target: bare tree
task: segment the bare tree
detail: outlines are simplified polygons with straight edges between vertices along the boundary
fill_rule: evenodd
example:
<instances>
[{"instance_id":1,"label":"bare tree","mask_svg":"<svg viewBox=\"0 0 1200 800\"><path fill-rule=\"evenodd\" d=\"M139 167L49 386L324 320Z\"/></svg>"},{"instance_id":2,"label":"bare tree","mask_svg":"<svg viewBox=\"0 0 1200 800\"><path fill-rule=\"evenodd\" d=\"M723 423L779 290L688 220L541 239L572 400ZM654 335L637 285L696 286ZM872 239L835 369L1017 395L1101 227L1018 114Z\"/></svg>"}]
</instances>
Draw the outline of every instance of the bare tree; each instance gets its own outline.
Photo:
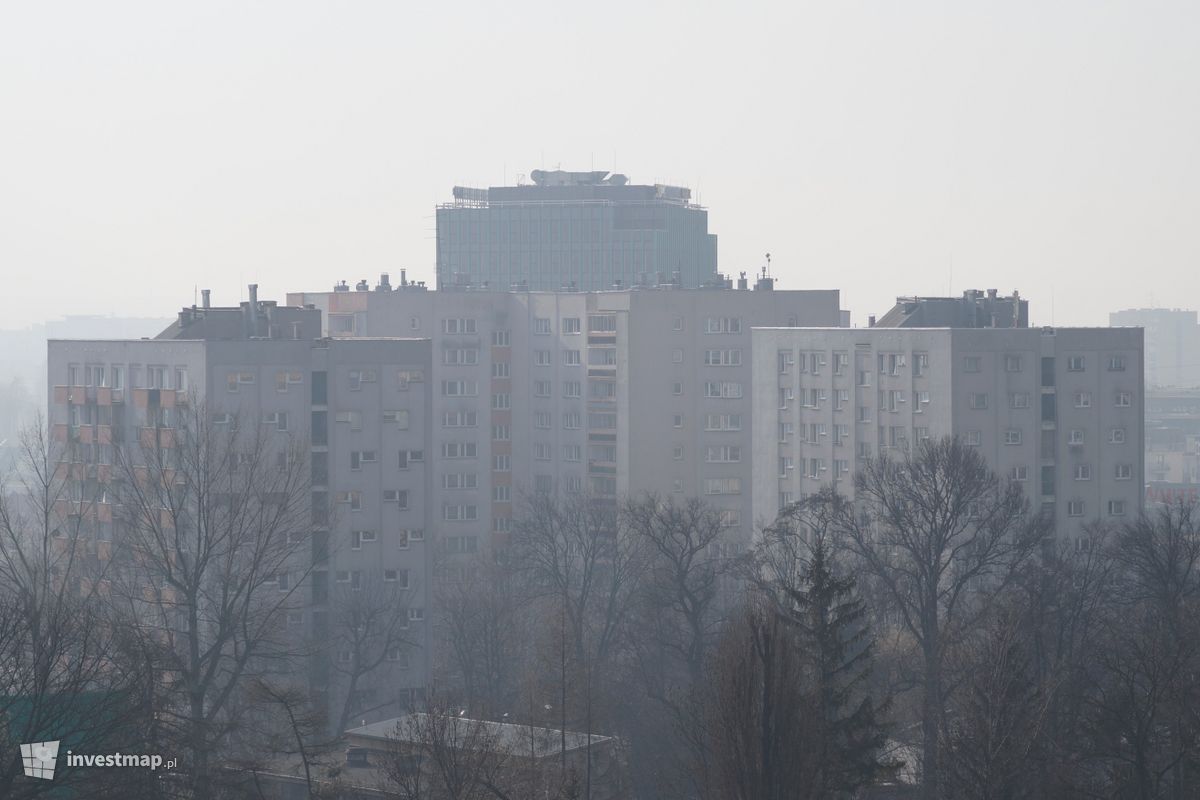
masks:
<instances>
[{"instance_id":1,"label":"bare tree","mask_svg":"<svg viewBox=\"0 0 1200 800\"><path fill-rule=\"evenodd\" d=\"M521 671L533 667L530 663L522 664L522 657L529 644L529 636L521 617L525 604L517 589L513 567L488 557L472 562L467 568L471 579L440 581L436 588L437 605L436 626L444 660L443 670L461 682L464 705L474 714L493 716L505 713L517 703Z\"/></svg>"},{"instance_id":2,"label":"bare tree","mask_svg":"<svg viewBox=\"0 0 1200 800\"><path fill-rule=\"evenodd\" d=\"M1112 556L1117 565L1112 621L1098 659L1097 690L1092 696L1098 752L1112 762L1116 788L1124 796L1181 798L1195 796L1200 784L1200 660L1200 536L1194 504L1175 504L1123 527L1113 540Z\"/></svg>"},{"instance_id":3,"label":"bare tree","mask_svg":"<svg viewBox=\"0 0 1200 800\"><path fill-rule=\"evenodd\" d=\"M648 562L648 572L642 583L650 607L667 611L670 617L660 629L661 644L674 653L685 665L691 683L695 683L701 676L708 649L713 640L720 621L717 605L721 579L731 566L718 552L723 530L720 512L695 498L678 503L674 499L648 494L640 498L627 500L622 510L628 534L642 539Z\"/></svg>"},{"instance_id":4,"label":"bare tree","mask_svg":"<svg viewBox=\"0 0 1200 800\"><path fill-rule=\"evenodd\" d=\"M359 697L360 684L388 666L408 658L419 642L410 632L407 609L414 590L410 585L384 581L382 573L367 573L358 587L344 587L334 594L332 606L333 621L330 649L339 656L333 658L333 670L340 677L339 688L342 698L334 732L339 733L348 729L352 715L363 710Z\"/></svg>"},{"instance_id":5,"label":"bare tree","mask_svg":"<svg viewBox=\"0 0 1200 800\"><path fill-rule=\"evenodd\" d=\"M922 705L922 788L925 799L932 800L942 797L939 747L945 724L944 710L948 692L945 671L947 651L986 612L999 590L1008 585L1044 539L1044 524L1030 513L1029 504L1018 485L1002 483L986 464L978 451L954 438L926 441L897 458L882 455L867 462L855 476L855 505L845 505L839 521L846 544L867 572L880 584L892 612L918 646L921 659Z\"/></svg>"},{"instance_id":6,"label":"bare tree","mask_svg":"<svg viewBox=\"0 0 1200 800\"><path fill-rule=\"evenodd\" d=\"M307 459L301 443L245 419L228 426L210 423L204 407L194 402L175 408L175 427L159 425L153 413L140 433L139 446L119 452L121 514L117 520L127 556L121 570L119 596L142 652L161 678L165 701L159 717L186 757L185 772L192 795L203 800L213 795L214 759L248 700L251 680L271 680L295 671L296 643L285 631L287 613L299 607L299 592L311 566L308 544L311 521Z\"/></svg>"},{"instance_id":7,"label":"bare tree","mask_svg":"<svg viewBox=\"0 0 1200 800\"><path fill-rule=\"evenodd\" d=\"M60 739L62 751L104 752L118 749L147 750L153 747L148 675L127 648L122 627L110 612L108 601L110 553L104 527L110 508L103 493L103 465L83 460L78 452L58 441L66 430L49 431L40 420L21 434L18 460L12 471L0 477L0 732L0 797L29 798L67 791L78 797L151 797L153 783L143 774L121 770L84 774L59 760L54 781L24 780L19 744Z\"/></svg>"}]
</instances>

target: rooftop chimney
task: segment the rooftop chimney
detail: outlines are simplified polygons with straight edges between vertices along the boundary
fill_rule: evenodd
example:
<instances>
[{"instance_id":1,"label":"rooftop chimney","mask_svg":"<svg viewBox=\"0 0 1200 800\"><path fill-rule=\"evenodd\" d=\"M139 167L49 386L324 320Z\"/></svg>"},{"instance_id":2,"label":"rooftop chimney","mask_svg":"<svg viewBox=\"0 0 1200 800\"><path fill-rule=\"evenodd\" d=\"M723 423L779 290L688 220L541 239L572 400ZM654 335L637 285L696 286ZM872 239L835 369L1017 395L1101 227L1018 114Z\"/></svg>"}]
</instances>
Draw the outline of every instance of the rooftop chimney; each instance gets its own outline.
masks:
<instances>
[{"instance_id":1,"label":"rooftop chimney","mask_svg":"<svg viewBox=\"0 0 1200 800\"><path fill-rule=\"evenodd\" d=\"M386 292L391 291L391 287L389 279L389 274L385 272L386 273L381 273L378 285L377 284L376 290Z\"/></svg>"},{"instance_id":2,"label":"rooftop chimney","mask_svg":"<svg viewBox=\"0 0 1200 800\"><path fill-rule=\"evenodd\" d=\"M876 323L876 316L871 314L868 318L868 327L875 327Z\"/></svg>"},{"instance_id":3,"label":"rooftop chimney","mask_svg":"<svg viewBox=\"0 0 1200 800\"><path fill-rule=\"evenodd\" d=\"M210 309L211 293L211 289L201 289L202 303L202 309Z\"/></svg>"},{"instance_id":4,"label":"rooftop chimney","mask_svg":"<svg viewBox=\"0 0 1200 800\"><path fill-rule=\"evenodd\" d=\"M257 292L258 288L258 284L249 284L248 288L249 292L249 300L246 306L246 329L247 335L253 337L258 335L258 297Z\"/></svg>"},{"instance_id":5,"label":"rooftop chimney","mask_svg":"<svg viewBox=\"0 0 1200 800\"><path fill-rule=\"evenodd\" d=\"M407 286L406 273L406 269L402 268L400 272L401 279L400 282L401 287Z\"/></svg>"}]
</instances>

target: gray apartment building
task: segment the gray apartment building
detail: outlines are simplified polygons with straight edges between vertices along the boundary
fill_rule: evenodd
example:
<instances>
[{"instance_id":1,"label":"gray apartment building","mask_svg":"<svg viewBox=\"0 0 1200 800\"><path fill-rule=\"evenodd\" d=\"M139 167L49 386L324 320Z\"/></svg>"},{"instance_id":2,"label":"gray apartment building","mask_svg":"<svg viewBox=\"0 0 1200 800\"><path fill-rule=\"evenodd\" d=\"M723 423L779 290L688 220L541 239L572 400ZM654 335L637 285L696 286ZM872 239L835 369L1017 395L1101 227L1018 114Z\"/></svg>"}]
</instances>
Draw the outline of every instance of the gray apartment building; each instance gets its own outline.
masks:
<instances>
[{"instance_id":1,"label":"gray apartment building","mask_svg":"<svg viewBox=\"0 0 1200 800\"><path fill-rule=\"evenodd\" d=\"M1148 387L1167 388L1200 387L1200 327L1195 310L1155 308L1117 310L1108 316L1112 327L1142 327L1145 331L1145 379Z\"/></svg>"},{"instance_id":2,"label":"gray apartment building","mask_svg":"<svg viewBox=\"0 0 1200 800\"><path fill-rule=\"evenodd\" d=\"M345 699L343 685L352 657L335 627L345 605L368 593L395 598L412 646L393 648L379 667L363 678L351 706L358 718L383 718L411 706L428 682L429 649L424 615L430 602L431 431L431 345L427 338L376 338L350 341L322 338L320 311L257 301L253 287L250 300L237 307L209 307L188 307L155 339L49 341L49 421L69 460L97 464L100 480L111 474L115 448L135 444L144 430L177 427L179 407L200 402L211 426L260 425L282 445L300 445L309 456L312 485L311 563L297 565L304 582L302 607L288 614L287 628L299 639L322 646L308 667L312 690L324 694L334 715ZM121 535L103 501L96 537L100 552ZM290 575L275 575L282 592L292 587Z\"/></svg>"},{"instance_id":3,"label":"gray apartment building","mask_svg":"<svg viewBox=\"0 0 1200 800\"><path fill-rule=\"evenodd\" d=\"M589 291L672 282L692 289L715 280L717 269L717 240L708 230L708 211L692 202L689 188L664 185L631 185L625 175L602 172L533 171L531 184L483 188L453 187L453 200L436 208L436 271L438 289L467 286L500 290L518 287L535 291L570 289Z\"/></svg>"},{"instance_id":4,"label":"gray apartment building","mask_svg":"<svg viewBox=\"0 0 1200 800\"><path fill-rule=\"evenodd\" d=\"M1142 334L1141 329L988 327L960 328L910 326L836 330L761 328L753 331L754 410L753 511L756 522L770 521L780 508L831 483L852 496L856 464L879 453L898 452L928 438L954 434L980 451L998 475L1022 484L1033 506L1053 515L1058 536L1078 541L1088 523L1130 520L1140 512L1143 502L1143 437Z\"/></svg>"},{"instance_id":5,"label":"gray apartment building","mask_svg":"<svg viewBox=\"0 0 1200 800\"><path fill-rule=\"evenodd\" d=\"M837 326L841 318L838 291L775 291L769 281L706 289L663 287L587 292L464 290L429 291L403 281L397 289L382 279L373 292L360 280L362 290L291 294L288 302L322 309L330 337L425 336L433 338L433 505L440 538L460 530L465 553L483 548L486 540L504 541L523 492L585 492L611 500L643 492L705 498L725 515L732 545L749 543L752 521L750 453L753 445L750 415L754 393L750 362L751 328L756 325Z\"/></svg>"}]
</instances>

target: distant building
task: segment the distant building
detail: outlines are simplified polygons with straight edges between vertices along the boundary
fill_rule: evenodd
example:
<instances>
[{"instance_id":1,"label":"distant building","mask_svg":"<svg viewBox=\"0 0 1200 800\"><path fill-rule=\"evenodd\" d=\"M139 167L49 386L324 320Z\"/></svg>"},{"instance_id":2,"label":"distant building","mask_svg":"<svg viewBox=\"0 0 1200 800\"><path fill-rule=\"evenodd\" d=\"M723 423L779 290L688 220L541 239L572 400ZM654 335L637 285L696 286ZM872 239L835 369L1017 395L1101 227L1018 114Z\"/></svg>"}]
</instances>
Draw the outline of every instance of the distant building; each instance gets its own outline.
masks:
<instances>
[{"instance_id":1,"label":"distant building","mask_svg":"<svg viewBox=\"0 0 1200 800\"><path fill-rule=\"evenodd\" d=\"M430 458L431 353L429 339L379 338L352 342L322 338L320 311L259 301L252 286L249 301L233 307L210 307L206 291L204 306L184 308L173 322L154 339L56 340L49 341L49 418L55 440L63 444L65 461L89 465L87 481L103 483L112 479L115 446L136 453L144 432L178 427L180 408L201 402L212 426L257 425L282 444L302 443L308 453L312 489L311 561L296 573L306 577L304 609L286 623L298 640L331 643L332 605L380 583L403 590L415 648L388 654L385 664L361 681L353 706L372 717L404 710L418 700L429 680L425 611L430 601ZM76 496L101 496L90 526L90 551L103 559L122 534L115 526L109 497L94 485L79 488ZM334 664L348 662L350 656L329 645L309 667L313 690L338 709L344 696ZM278 575L280 591L290 590L290 576ZM172 436L157 435L167 448L174 447Z\"/></svg>"},{"instance_id":2,"label":"distant building","mask_svg":"<svg viewBox=\"0 0 1200 800\"><path fill-rule=\"evenodd\" d=\"M837 326L842 317L837 290L775 291L768 279L737 281L742 288L678 289L671 287L594 292L428 291L403 281L397 290L382 279L374 292L361 280L362 290L291 294L288 302L322 309L331 337L430 336L433 340L435 507L443 537L463 535L460 552L475 552L489 536L505 541L523 492L586 493L611 500L648 491L677 498L700 497L724 514L731 544L747 545L752 533L750 414L756 389L751 377L750 348L752 326Z\"/></svg>"},{"instance_id":3,"label":"distant building","mask_svg":"<svg viewBox=\"0 0 1200 800\"><path fill-rule=\"evenodd\" d=\"M1021 483L1033 507L1053 516L1059 536L1077 539L1089 521L1118 522L1133 519L1143 507L1143 424L1142 341L1140 329L1082 328L877 328L834 330L756 328L753 333L754 417L753 497L755 521L769 521L786 505L831 483L852 495L854 473L862 461L880 453L904 451L927 439L954 434L979 451L1000 477Z\"/></svg>"},{"instance_id":4,"label":"distant building","mask_svg":"<svg viewBox=\"0 0 1200 800\"><path fill-rule=\"evenodd\" d=\"M1114 327L1140 327L1145 329L1146 383L1148 387L1172 388L1187 387L1200 387L1200 325L1197 320L1197 312L1192 310L1149 308L1116 311L1110 314L1110 325Z\"/></svg>"},{"instance_id":5,"label":"distant building","mask_svg":"<svg viewBox=\"0 0 1200 800\"><path fill-rule=\"evenodd\" d=\"M437 288L466 286L504 290L519 288L537 291L572 289L583 291L671 283L694 289L715 279L717 270L717 239L708 230L707 210L691 202L691 189L665 185L632 185L624 175L602 172L533 171L531 184L481 189L454 187L453 201L436 208Z\"/></svg>"},{"instance_id":6,"label":"distant building","mask_svg":"<svg viewBox=\"0 0 1200 800\"><path fill-rule=\"evenodd\" d=\"M1153 388L1146 391L1146 458L1147 480L1152 488L1161 488L1171 485L1185 485L1200 486L1200 389L1183 389Z\"/></svg>"},{"instance_id":7,"label":"distant building","mask_svg":"<svg viewBox=\"0 0 1200 800\"><path fill-rule=\"evenodd\" d=\"M1020 298L1015 290L1011 296L998 296L997 290L991 289L986 292L978 290L966 290L961 297L897 297L896 305L876 322L873 326L901 328L1028 328L1028 301Z\"/></svg>"}]
</instances>

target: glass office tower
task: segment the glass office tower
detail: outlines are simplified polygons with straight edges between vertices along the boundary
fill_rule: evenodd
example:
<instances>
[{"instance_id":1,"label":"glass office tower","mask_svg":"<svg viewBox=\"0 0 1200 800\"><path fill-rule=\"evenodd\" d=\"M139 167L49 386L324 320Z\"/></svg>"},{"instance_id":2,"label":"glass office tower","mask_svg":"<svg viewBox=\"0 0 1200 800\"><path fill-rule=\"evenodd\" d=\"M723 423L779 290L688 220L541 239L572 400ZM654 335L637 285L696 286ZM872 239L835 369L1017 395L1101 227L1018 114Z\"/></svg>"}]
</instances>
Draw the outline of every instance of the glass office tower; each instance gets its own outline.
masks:
<instances>
[{"instance_id":1,"label":"glass office tower","mask_svg":"<svg viewBox=\"0 0 1200 800\"><path fill-rule=\"evenodd\" d=\"M533 184L482 189L454 187L454 201L437 208L437 288L471 286L505 290L515 288L549 291L564 289L591 290L672 283L693 288L713 282L717 271L716 235L708 233L707 210L691 202L691 189L664 185L629 185L625 176L598 172L533 171Z\"/></svg>"}]
</instances>

